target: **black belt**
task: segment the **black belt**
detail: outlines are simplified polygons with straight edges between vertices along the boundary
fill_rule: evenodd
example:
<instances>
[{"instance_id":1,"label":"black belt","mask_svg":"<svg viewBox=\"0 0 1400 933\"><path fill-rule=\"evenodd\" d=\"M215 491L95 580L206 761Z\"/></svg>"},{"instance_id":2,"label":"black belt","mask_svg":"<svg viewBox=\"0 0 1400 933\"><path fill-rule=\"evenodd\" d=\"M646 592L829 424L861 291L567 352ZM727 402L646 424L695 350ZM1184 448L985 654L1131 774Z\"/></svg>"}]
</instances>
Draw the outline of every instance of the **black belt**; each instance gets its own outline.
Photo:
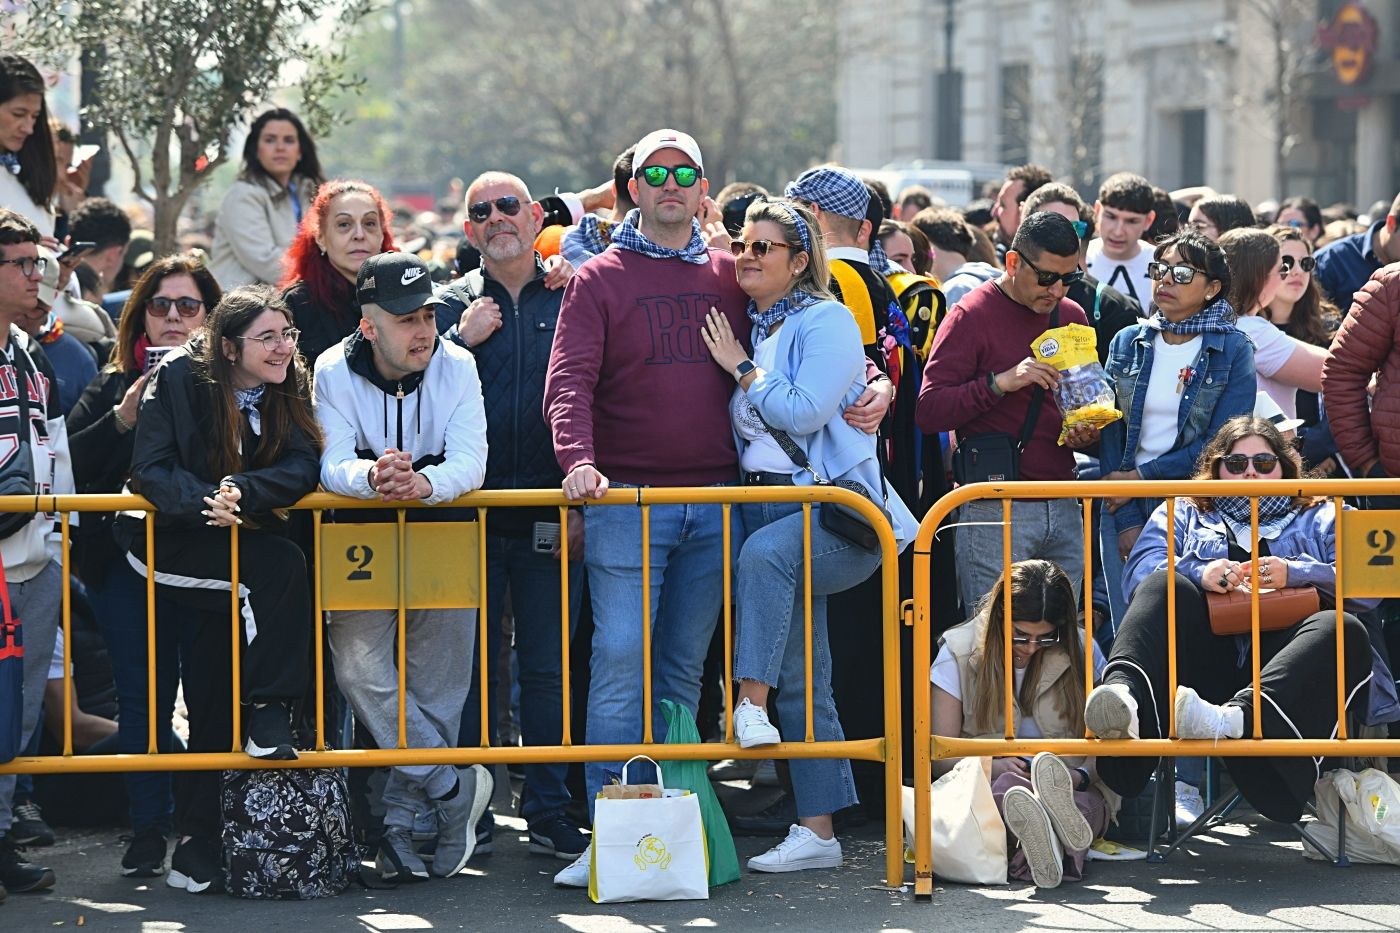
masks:
<instances>
[{"instance_id":1,"label":"black belt","mask_svg":"<svg viewBox=\"0 0 1400 933\"><path fill-rule=\"evenodd\" d=\"M794 485L794 480L791 474L768 472L744 472L743 485Z\"/></svg>"}]
</instances>

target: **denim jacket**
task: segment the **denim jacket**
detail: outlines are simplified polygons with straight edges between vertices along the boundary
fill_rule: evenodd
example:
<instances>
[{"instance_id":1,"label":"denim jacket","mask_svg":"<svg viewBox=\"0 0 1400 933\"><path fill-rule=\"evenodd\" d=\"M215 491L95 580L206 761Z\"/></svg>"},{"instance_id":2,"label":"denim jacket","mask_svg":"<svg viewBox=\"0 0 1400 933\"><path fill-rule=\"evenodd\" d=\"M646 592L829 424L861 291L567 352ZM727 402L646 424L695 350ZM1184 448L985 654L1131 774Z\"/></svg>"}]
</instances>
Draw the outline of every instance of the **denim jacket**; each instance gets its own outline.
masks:
<instances>
[{"instance_id":1,"label":"denim jacket","mask_svg":"<svg viewBox=\"0 0 1400 933\"><path fill-rule=\"evenodd\" d=\"M1190 476L1202 448L1229 418L1253 412L1257 388L1252 344L1241 331L1203 334L1201 354L1181 395L1177 436L1167 454L1139 465L1134 462L1140 439L1143 407L1153 363L1154 341L1158 332L1144 323L1121 330L1112 340L1106 372L1123 418L1104 428L1101 438L1101 461L1104 473L1136 468L1144 480L1181 479ZM1114 513L1119 531L1143 526L1156 500L1131 500Z\"/></svg>"},{"instance_id":2,"label":"denim jacket","mask_svg":"<svg viewBox=\"0 0 1400 933\"><path fill-rule=\"evenodd\" d=\"M841 413L865 391L865 359L858 326L848 308L834 301L821 301L787 318L772 338L778 341L775 370L762 372L748 388L748 398L770 426L787 432L805 453L815 470L826 480L850 479L860 483L877 497L885 490L884 509L890 520L900 551L917 533L918 522L894 488L883 482L876 450L877 438L845 422ZM809 472L794 467L794 483L807 486L814 481ZM736 434L736 443L741 462L746 442Z\"/></svg>"}]
</instances>

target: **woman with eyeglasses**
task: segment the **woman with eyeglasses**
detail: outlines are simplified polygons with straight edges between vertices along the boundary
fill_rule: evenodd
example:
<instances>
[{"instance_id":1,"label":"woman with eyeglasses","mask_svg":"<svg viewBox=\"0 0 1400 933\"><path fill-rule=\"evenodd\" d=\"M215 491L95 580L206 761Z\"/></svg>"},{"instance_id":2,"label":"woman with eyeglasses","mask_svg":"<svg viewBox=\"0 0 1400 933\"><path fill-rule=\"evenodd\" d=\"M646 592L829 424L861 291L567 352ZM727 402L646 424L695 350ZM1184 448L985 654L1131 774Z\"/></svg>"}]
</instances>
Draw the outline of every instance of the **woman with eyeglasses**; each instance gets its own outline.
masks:
<instances>
[{"instance_id":1,"label":"woman with eyeglasses","mask_svg":"<svg viewBox=\"0 0 1400 933\"><path fill-rule=\"evenodd\" d=\"M1031 757L1001 757L991 760L992 793L1001 811L1010 837L1008 876L1046 888L1082 878L1086 853L1095 838L1103 834L1118 807L1118 798L1098 781L1094 758L1060 758L1048 752ZM1047 560L1024 560L1010 565L1014 735L1021 739L1084 737L1085 649L1072 583L1062 569ZM945 631L930 673L933 734L942 736L1002 737L1005 719L1005 620L1004 579L983 597L975 617ZM953 768L956 759L934 761L935 777ZM1095 681L1105 661L1094 645Z\"/></svg>"},{"instance_id":2,"label":"woman with eyeglasses","mask_svg":"<svg viewBox=\"0 0 1400 933\"><path fill-rule=\"evenodd\" d=\"M1232 195L1218 195L1198 200L1191 208L1187 222L1189 227L1212 241L1218 241L1225 233L1235 229L1252 227L1256 224L1253 210L1247 202Z\"/></svg>"},{"instance_id":3,"label":"woman with eyeglasses","mask_svg":"<svg viewBox=\"0 0 1400 933\"><path fill-rule=\"evenodd\" d=\"M1319 246L1319 241L1325 233L1325 224L1319 205L1308 197L1293 197L1285 200L1280 204L1276 217L1276 224L1294 228L1301 234L1314 249Z\"/></svg>"},{"instance_id":4,"label":"woman with eyeglasses","mask_svg":"<svg viewBox=\"0 0 1400 933\"><path fill-rule=\"evenodd\" d=\"M1169 516L1165 504L1157 508L1129 558L1124 580L1131 602L1106 664L1103 683L1088 696L1084 723L1100 739L1165 738L1172 702L1177 738L1228 741L1252 735L1255 706L1260 709L1263 738L1331 738L1337 729L1336 686L1336 545L1339 517L1331 500L1323 498L1272 496L1259 497L1257 542L1251 530L1251 505L1248 497L1199 495L1175 500L1175 513ZM1269 421L1251 415L1230 419L1202 450L1194 477L1200 481L1297 479L1302 473L1299 458ZM1252 693L1251 635L1216 635L1211 631L1207 593L1249 592L1256 575L1260 591L1307 586L1317 589L1321 610L1280 629L1260 634L1261 698ZM1324 767L1319 759L1301 757L1228 757L1224 759L1238 789L1262 816L1285 824L1298 821ZM1373 608L1379 600L1346 599L1344 622L1344 695L1348 710L1368 710L1373 651L1367 627L1353 614ZM1155 759L1099 756L1098 773L1110 788L1126 797L1141 793L1157 763ZM1177 692L1168 695L1168 588L1175 588ZM1175 576L1166 573L1167 534L1175 536Z\"/></svg>"},{"instance_id":5,"label":"woman with eyeglasses","mask_svg":"<svg viewBox=\"0 0 1400 933\"><path fill-rule=\"evenodd\" d=\"M360 266L369 256L395 249L388 207L377 189L363 181L338 179L322 184L287 253L286 273L279 286L302 335L298 346L310 368L325 350L338 343L357 330L361 315L355 295L355 284Z\"/></svg>"},{"instance_id":6,"label":"woman with eyeglasses","mask_svg":"<svg viewBox=\"0 0 1400 933\"><path fill-rule=\"evenodd\" d=\"M217 305L223 293L200 258L180 254L153 261L131 292L119 322L118 339L109 362L89 385L67 419L76 488L79 493L120 493L129 479L143 392L159 360L189 339L204 323L207 310ZM149 667L154 664L156 676L157 749L171 751L171 719L179 677L180 609L163 596L157 599L156 659L148 658L146 585L114 538L112 513L87 513L75 531L73 552L77 570L90 593L107 646L119 698L118 741L121 753L146 752L151 705L147 689ZM126 779L133 836L121 863L123 875L152 878L163 872L167 838L172 829L171 774L131 772Z\"/></svg>"},{"instance_id":7,"label":"woman with eyeglasses","mask_svg":"<svg viewBox=\"0 0 1400 933\"><path fill-rule=\"evenodd\" d=\"M1268 393L1290 419L1297 415L1297 390L1320 392L1322 368L1326 355L1325 349L1293 338L1269 322L1267 310L1281 289L1289 273L1284 264L1279 241L1267 231L1250 228L1229 231L1218 240L1233 279L1227 297L1238 316L1236 325L1253 343L1258 388Z\"/></svg>"},{"instance_id":8,"label":"woman with eyeglasses","mask_svg":"<svg viewBox=\"0 0 1400 933\"><path fill-rule=\"evenodd\" d=\"M243 149L241 171L226 194L216 217L210 264L216 279L226 288L258 283L273 284L283 279L284 256L324 178L312 137L296 114L282 107L263 111L251 124Z\"/></svg>"},{"instance_id":9,"label":"woman with eyeglasses","mask_svg":"<svg viewBox=\"0 0 1400 933\"><path fill-rule=\"evenodd\" d=\"M307 691L312 619L305 557L285 535L287 509L318 486L321 436L309 399L310 374L296 350L298 334L290 310L269 286L249 286L229 291L210 312L200 333L162 361L144 390L136 433L130 488L155 504L154 567L147 566L145 521L122 516L119 529L127 546L126 559L142 578L154 572L157 596L177 605L181 637L189 648L181 671L189 714L191 751L227 751L232 732L230 625L241 640L241 735L231 737L253 758L281 760L297 758L291 730L291 708ZM177 785L176 830L182 837L173 854L167 884L196 894L218 888L222 880L218 774L191 774ZM232 527L238 526L238 618L230 619Z\"/></svg>"},{"instance_id":10,"label":"woman with eyeglasses","mask_svg":"<svg viewBox=\"0 0 1400 933\"><path fill-rule=\"evenodd\" d=\"M846 423L841 413L866 391L865 358L859 330L849 310L831 298L826 253L813 212L793 200L756 201L748 208L741 237L732 242L738 284L749 295L748 314L753 323L751 357L721 314L711 310L701 334L714 362L739 381L729 405L745 486L788 486L850 481L858 482L890 518L899 548L910 540L917 523L897 494L888 494L876 452L876 437ZM734 676L740 684L733 722L736 739L745 749L783 741L765 712L771 690L781 687L775 706L790 740L802 734L806 720L804 517L801 503L752 503L740 506L747 536L736 565L737 636ZM826 528L824 504L811 509L812 723L806 724L818 742L844 739L832 692L830 652L827 635L827 597L863 582L879 567L882 552ZM834 834L832 814L857 802L849 760L798 760L790 761L798 819L783 842L747 862L750 869L768 873L841 866L842 849Z\"/></svg>"}]
</instances>

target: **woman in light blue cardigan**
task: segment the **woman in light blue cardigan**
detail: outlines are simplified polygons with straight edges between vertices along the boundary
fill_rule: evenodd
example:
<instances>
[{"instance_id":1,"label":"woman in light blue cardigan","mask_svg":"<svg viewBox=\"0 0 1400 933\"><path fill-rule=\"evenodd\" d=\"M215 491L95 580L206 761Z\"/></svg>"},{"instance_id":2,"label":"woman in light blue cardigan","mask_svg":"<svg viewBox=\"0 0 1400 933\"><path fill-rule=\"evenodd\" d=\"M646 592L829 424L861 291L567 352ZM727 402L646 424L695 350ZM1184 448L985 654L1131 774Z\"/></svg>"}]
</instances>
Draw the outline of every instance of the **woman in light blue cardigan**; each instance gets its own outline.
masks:
<instances>
[{"instance_id":1,"label":"woman in light blue cardigan","mask_svg":"<svg viewBox=\"0 0 1400 933\"><path fill-rule=\"evenodd\" d=\"M900 549L914 536L918 523L897 495L887 490L877 456L875 437L847 423L841 415L865 390L865 357L857 324L849 310L829 296L826 258L812 213L794 201L776 200L751 204L740 239L732 242L738 282L750 297L749 314L754 323L752 360L719 313L710 313L703 334L714 361L739 381L730 405L744 485L804 485L820 482L856 481L885 509ZM805 723L805 580L802 509L800 503L746 503L740 507L748 535L737 568L737 645L734 676L741 684L733 721L740 746L748 748L782 741L765 710L770 689L782 686L776 703L781 721L794 737ZM822 526L821 514L832 505L814 506L811 527L813 737L819 742L844 739L831 689L831 660L827 634L826 597L861 583L878 569L882 555ZM783 842L747 863L756 871L777 871L837 867L843 859L830 814L857 802L849 760L791 760L791 772L799 820Z\"/></svg>"}]
</instances>

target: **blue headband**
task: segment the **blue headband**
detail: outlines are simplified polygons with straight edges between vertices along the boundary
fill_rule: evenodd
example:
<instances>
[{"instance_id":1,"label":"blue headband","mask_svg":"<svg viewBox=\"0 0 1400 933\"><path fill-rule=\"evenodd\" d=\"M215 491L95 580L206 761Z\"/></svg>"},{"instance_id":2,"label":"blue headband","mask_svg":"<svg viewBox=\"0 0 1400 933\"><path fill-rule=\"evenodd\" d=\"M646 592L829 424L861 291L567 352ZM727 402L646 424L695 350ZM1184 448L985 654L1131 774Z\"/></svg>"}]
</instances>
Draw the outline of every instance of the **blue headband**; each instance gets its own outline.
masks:
<instances>
[{"instance_id":1,"label":"blue headband","mask_svg":"<svg viewBox=\"0 0 1400 933\"><path fill-rule=\"evenodd\" d=\"M783 205L791 216L793 220L803 247L807 252L811 252L810 234L806 223L795 208L789 205Z\"/></svg>"}]
</instances>

